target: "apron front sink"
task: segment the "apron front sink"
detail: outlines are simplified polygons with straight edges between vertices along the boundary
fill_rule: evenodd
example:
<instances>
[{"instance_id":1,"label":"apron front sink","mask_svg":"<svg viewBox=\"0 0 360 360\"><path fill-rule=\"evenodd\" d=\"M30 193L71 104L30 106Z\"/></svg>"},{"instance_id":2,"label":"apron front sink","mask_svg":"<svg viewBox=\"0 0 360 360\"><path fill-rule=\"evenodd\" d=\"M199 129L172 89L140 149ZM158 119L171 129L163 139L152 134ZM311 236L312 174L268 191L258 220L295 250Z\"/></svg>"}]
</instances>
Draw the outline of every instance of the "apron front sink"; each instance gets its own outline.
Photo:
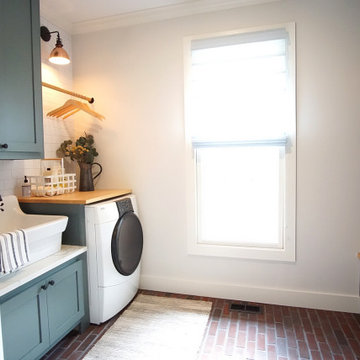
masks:
<instances>
[{"instance_id":1,"label":"apron front sink","mask_svg":"<svg viewBox=\"0 0 360 360\"><path fill-rule=\"evenodd\" d=\"M0 215L0 234L22 229L27 235L30 263L40 260L55 253L60 250L61 246L62 233L66 228L68 220L68 216L48 215L43 215L25 214L20 208L17 197L13 195L9 195L2 198Z\"/></svg>"}]
</instances>

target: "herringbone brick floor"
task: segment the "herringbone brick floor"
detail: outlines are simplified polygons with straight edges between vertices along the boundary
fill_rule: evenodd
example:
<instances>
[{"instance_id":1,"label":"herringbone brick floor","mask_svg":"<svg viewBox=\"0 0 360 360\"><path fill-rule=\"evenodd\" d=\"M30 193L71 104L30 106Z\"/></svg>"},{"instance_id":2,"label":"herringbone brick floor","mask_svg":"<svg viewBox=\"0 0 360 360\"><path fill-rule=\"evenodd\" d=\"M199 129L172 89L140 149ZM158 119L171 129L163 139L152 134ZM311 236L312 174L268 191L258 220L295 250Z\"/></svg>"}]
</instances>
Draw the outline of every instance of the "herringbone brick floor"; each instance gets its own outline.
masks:
<instances>
[{"instance_id":1,"label":"herringbone brick floor","mask_svg":"<svg viewBox=\"0 0 360 360\"><path fill-rule=\"evenodd\" d=\"M231 304L240 302L220 299L171 294L142 290L140 291L145 294L205 300L213 303L211 313L199 352L198 360L244 360L248 359L261 360L295 360L299 359L322 360L360 360L360 314L355 314L263 304L256 304L261 306L261 313L252 314L231 310ZM115 321L119 314L107 322L99 326L91 325L84 334L79 334L73 331L50 351L42 360L80 360Z\"/></svg>"}]
</instances>

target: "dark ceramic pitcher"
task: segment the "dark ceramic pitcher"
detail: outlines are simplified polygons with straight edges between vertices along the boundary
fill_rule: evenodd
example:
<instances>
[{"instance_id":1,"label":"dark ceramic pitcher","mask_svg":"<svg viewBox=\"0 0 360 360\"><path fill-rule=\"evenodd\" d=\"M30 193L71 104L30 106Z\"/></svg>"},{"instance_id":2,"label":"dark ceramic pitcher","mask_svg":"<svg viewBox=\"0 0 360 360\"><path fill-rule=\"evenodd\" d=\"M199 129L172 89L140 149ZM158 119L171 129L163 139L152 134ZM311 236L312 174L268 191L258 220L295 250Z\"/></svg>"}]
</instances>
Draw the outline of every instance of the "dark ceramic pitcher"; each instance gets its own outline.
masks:
<instances>
[{"instance_id":1,"label":"dark ceramic pitcher","mask_svg":"<svg viewBox=\"0 0 360 360\"><path fill-rule=\"evenodd\" d=\"M97 178L102 172L102 166L98 163L97 162L89 163L78 162L80 169L80 174L79 191L94 191L94 184L93 180ZM93 177L92 170L93 165L97 165L99 168L99 172L94 176Z\"/></svg>"}]
</instances>

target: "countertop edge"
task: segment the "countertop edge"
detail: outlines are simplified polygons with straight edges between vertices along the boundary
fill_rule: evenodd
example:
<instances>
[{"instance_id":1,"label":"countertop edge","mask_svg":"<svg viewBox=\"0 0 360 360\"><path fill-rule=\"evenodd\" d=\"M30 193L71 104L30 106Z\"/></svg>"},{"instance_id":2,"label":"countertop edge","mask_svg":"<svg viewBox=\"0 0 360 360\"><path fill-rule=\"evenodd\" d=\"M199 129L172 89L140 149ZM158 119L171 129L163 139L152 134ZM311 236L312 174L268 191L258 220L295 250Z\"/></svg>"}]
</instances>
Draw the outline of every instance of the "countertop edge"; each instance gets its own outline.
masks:
<instances>
[{"instance_id":1,"label":"countertop edge","mask_svg":"<svg viewBox=\"0 0 360 360\"><path fill-rule=\"evenodd\" d=\"M18 197L18 201L21 203L33 203L56 204L80 204L84 205L106 200L117 197L124 196L128 195L132 193L132 189L111 189L109 190L98 190L86 192L82 192L76 191L72 193L60 195L39 197L34 196L30 197Z\"/></svg>"},{"instance_id":2,"label":"countertop edge","mask_svg":"<svg viewBox=\"0 0 360 360\"><path fill-rule=\"evenodd\" d=\"M32 280L59 266L81 254L87 251L87 247L85 246L62 245L61 250L56 253L41 260L35 262L17 271L16 273L7 275L0 279L0 296L3 296L12 291Z\"/></svg>"}]
</instances>

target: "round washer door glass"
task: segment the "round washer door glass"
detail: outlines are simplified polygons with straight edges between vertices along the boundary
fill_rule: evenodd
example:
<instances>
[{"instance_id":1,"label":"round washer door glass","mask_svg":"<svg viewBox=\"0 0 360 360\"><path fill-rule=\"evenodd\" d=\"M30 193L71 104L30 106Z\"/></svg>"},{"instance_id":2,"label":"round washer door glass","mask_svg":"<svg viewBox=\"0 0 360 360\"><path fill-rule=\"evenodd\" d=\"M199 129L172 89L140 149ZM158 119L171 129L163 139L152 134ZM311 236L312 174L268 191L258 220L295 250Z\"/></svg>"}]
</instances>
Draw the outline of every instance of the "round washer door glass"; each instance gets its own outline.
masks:
<instances>
[{"instance_id":1,"label":"round washer door glass","mask_svg":"<svg viewBox=\"0 0 360 360\"><path fill-rule=\"evenodd\" d=\"M127 212L117 222L114 229L112 237L111 249L113 262L115 267L120 274L127 276L132 274L136 269L140 261L143 247L143 234L141 224L137 216L132 212Z\"/></svg>"}]
</instances>

